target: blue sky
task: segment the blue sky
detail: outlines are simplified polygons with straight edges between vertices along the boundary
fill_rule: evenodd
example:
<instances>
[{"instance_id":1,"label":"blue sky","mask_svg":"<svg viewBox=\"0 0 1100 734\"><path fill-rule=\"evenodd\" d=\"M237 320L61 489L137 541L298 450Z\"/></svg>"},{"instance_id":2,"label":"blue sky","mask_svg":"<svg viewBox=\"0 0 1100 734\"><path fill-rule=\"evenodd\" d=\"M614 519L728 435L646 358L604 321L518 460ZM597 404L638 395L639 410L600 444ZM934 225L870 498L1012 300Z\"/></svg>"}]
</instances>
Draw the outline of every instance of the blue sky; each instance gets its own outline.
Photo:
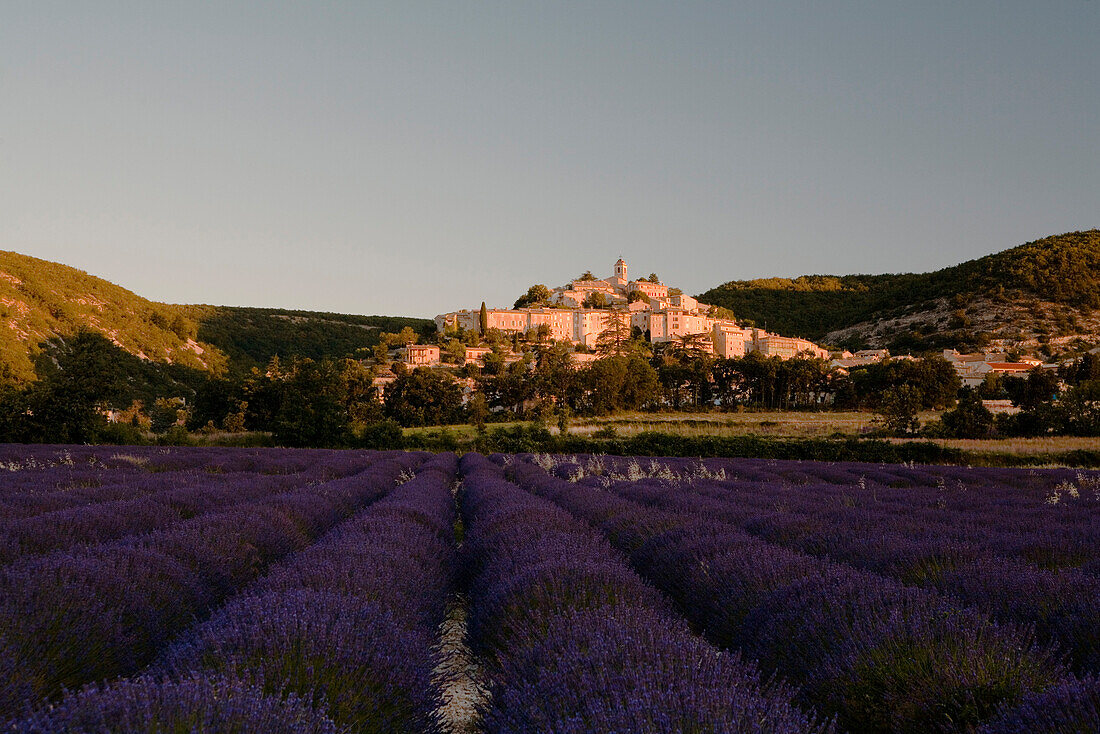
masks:
<instances>
[{"instance_id":1,"label":"blue sky","mask_svg":"<svg viewBox=\"0 0 1100 734\"><path fill-rule=\"evenodd\" d=\"M822 273L925 271L995 252L1042 236L1100 226L1100 4L1097 0L995 1L525 2L96 2L33 1L0 4L0 247L74 265L156 300L427 316L457 308L509 304L534 281L556 286L587 269L606 275L621 254L636 271L696 293L731 279Z\"/></svg>"}]
</instances>

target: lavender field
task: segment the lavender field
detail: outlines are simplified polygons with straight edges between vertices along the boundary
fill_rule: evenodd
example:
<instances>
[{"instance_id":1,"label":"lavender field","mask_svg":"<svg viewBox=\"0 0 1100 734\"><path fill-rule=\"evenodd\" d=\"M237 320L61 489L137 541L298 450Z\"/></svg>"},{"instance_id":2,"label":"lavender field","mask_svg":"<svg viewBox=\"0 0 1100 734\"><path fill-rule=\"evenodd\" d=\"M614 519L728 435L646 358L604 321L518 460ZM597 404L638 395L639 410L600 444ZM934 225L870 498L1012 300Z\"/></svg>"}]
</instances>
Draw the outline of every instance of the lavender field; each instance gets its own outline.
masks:
<instances>
[{"instance_id":1,"label":"lavender field","mask_svg":"<svg viewBox=\"0 0 1100 734\"><path fill-rule=\"evenodd\" d=\"M643 459L603 456L495 455L355 451L4 446L0 448L0 730L16 732L1087 732L1100 728L1100 476L1097 472L707 459Z\"/></svg>"}]
</instances>

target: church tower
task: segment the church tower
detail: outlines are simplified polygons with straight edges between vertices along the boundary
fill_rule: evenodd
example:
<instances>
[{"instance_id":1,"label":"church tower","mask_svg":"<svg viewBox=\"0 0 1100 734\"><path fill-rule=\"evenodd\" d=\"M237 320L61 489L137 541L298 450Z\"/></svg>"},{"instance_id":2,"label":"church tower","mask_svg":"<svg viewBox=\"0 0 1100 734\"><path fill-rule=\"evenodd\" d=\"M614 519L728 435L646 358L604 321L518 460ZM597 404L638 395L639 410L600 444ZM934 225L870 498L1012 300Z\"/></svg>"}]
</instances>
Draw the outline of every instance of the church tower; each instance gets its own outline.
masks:
<instances>
[{"instance_id":1,"label":"church tower","mask_svg":"<svg viewBox=\"0 0 1100 734\"><path fill-rule=\"evenodd\" d=\"M615 264L615 276L623 281L628 281L627 270L627 265L625 259L619 258Z\"/></svg>"}]
</instances>

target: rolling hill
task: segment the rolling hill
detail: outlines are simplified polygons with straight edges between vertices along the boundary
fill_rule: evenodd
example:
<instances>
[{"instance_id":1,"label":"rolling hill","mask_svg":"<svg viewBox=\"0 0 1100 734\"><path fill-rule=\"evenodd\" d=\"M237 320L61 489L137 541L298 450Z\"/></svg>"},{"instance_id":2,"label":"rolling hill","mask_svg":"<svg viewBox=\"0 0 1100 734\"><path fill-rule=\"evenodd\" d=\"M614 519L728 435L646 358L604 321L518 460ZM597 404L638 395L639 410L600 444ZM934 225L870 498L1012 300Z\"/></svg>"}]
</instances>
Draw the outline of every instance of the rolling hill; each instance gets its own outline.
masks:
<instances>
[{"instance_id":1,"label":"rolling hill","mask_svg":"<svg viewBox=\"0 0 1100 734\"><path fill-rule=\"evenodd\" d=\"M343 357L377 344L380 331L399 331L404 325L420 330L433 322L422 319L380 316L364 316L258 308L171 305L149 301L120 286L68 266L12 252L0 251L0 372L18 383L35 379L35 360L84 327L102 334L124 352L137 358L145 367L166 366L176 374L192 373L214 375L266 363L272 356Z\"/></svg>"},{"instance_id":2,"label":"rolling hill","mask_svg":"<svg viewBox=\"0 0 1100 734\"><path fill-rule=\"evenodd\" d=\"M1055 350L1079 340L1095 339L1100 329L1100 229L1052 236L931 273L887 275L811 275L793 279L775 278L728 282L697 296L701 301L731 309L738 318L762 325L766 321L769 330L848 347L889 347L896 352L916 352L953 347L978 348L994 343L1010 347Z\"/></svg>"}]
</instances>

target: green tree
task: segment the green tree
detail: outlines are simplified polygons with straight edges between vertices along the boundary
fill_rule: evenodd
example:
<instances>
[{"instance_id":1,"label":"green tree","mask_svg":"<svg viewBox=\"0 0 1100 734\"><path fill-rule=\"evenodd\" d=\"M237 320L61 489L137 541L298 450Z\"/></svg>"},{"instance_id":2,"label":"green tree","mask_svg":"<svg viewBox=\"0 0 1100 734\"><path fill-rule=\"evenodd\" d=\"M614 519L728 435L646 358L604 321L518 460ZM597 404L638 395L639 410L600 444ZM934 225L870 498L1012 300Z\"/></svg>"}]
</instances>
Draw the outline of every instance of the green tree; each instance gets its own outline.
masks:
<instances>
[{"instance_id":1,"label":"green tree","mask_svg":"<svg viewBox=\"0 0 1100 734\"><path fill-rule=\"evenodd\" d=\"M273 433L277 443L291 446L304 447L338 446L346 442L349 430L349 418L346 403L346 390L339 366L331 360L325 359L316 362L308 358L294 361L281 386L282 395L275 421Z\"/></svg>"},{"instance_id":2,"label":"green tree","mask_svg":"<svg viewBox=\"0 0 1100 734\"><path fill-rule=\"evenodd\" d=\"M450 339L443 345L442 352L448 362L461 366L465 363L466 345L456 339Z\"/></svg>"},{"instance_id":3,"label":"green tree","mask_svg":"<svg viewBox=\"0 0 1100 734\"><path fill-rule=\"evenodd\" d=\"M463 422L462 390L453 378L441 371L419 367L411 372L400 376L387 388L385 398L385 414L404 426L448 425Z\"/></svg>"},{"instance_id":4,"label":"green tree","mask_svg":"<svg viewBox=\"0 0 1100 734\"><path fill-rule=\"evenodd\" d=\"M530 364L527 358L511 364L499 373L483 375L479 385L487 400L490 408L505 408L520 417L524 416L526 404L535 397L536 382L530 375Z\"/></svg>"},{"instance_id":5,"label":"green tree","mask_svg":"<svg viewBox=\"0 0 1100 734\"><path fill-rule=\"evenodd\" d=\"M637 410L655 403L660 393L660 385L657 373L645 359L638 355L626 356L608 356L594 362L578 376L583 387L578 405L584 413L604 415L620 410Z\"/></svg>"},{"instance_id":6,"label":"green tree","mask_svg":"<svg viewBox=\"0 0 1100 734\"><path fill-rule=\"evenodd\" d=\"M485 432L485 424L489 414L489 407L485 395L479 391L473 394L467 404L467 410L469 417L471 423L475 426L479 434Z\"/></svg>"},{"instance_id":7,"label":"green tree","mask_svg":"<svg viewBox=\"0 0 1100 734\"><path fill-rule=\"evenodd\" d=\"M559 406L565 405L572 399L575 389L575 380L577 373L572 359L573 350L568 342L559 342L539 351L535 364L533 376L537 393L552 400Z\"/></svg>"},{"instance_id":8,"label":"green tree","mask_svg":"<svg viewBox=\"0 0 1100 734\"><path fill-rule=\"evenodd\" d=\"M537 305L542 305L548 303L551 295L550 289L546 286L542 284L537 284L531 286L526 293L515 302L514 308L522 308Z\"/></svg>"},{"instance_id":9,"label":"green tree","mask_svg":"<svg viewBox=\"0 0 1100 734\"><path fill-rule=\"evenodd\" d=\"M480 332L483 336L488 330L488 314L484 300L481 304L479 314L479 326Z\"/></svg>"},{"instance_id":10,"label":"green tree","mask_svg":"<svg viewBox=\"0 0 1100 734\"><path fill-rule=\"evenodd\" d=\"M154 403L150 415L150 428L153 433L160 435L165 433L174 426L178 424L181 419L186 421L187 413L183 400L178 398L158 398Z\"/></svg>"},{"instance_id":11,"label":"green tree","mask_svg":"<svg viewBox=\"0 0 1100 734\"><path fill-rule=\"evenodd\" d=\"M375 369L368 369L355 359L341 359L336 362L340 383L340 390L352 431L360 431L364 425L378 422L383 419L382 408L374 382L376 374Z\"/></svg>"},{"instance_id":12,"label":"green tree","mask_svg":"<svg viewBox=\"0 0 1100 734\"><path fill-rule=\"evenodd\" d=\"M598 335L595 348L597 353L604 356L622 356L631 352L633 338L628 314L620 311L611 311L605 327Z\"/></svg>"},{"instance_id":13,"label":"green tree","mask_svg":"<svg viewBox=\"0 0 1100 734\"><path fill-rule=\"evenodd\" d=\"M886 431L894 435L910 435L916 432L920 427L918 415L921 405L921 397L918 389L909 385L899 385L888 389L884 391L878 411Z\"/></svg>"},{"instance_id":14,"label":"green tree","mask_svg":"<svg viewBox=\"0 0 1100 734\"><path fill-rule=\"evenodd\" d=\"M1004 379L1002 373L990 372L985 375L982 382L977 388L978 396L983 399L993 400L1008 397L1004 387Z\"/></svg>"},{"instance_id":15,"label":"green tree","mask_svg":"<svg viewBox=\"0 0 1100 734\"><path fill-rule=\"evenodd\" d=\"M184 341L194 338L197 333L197 327L195 323L186 318L181 314L177 313L170 324L169 329L180 339Z\"/></svg>"},{"instance_id":16,"label":"green tree","mask_svg":"<svg viewBox=\"0 0 1100 734\"><path fill-rule=\"evenodd\" d=\"M941 420L944 434L949 437L958 438L975 439L986 438L990 436L994 423L994 418L991 412L983 405L980 393L976 390L967 388L962 390L957 404L955 408L943 414Z\"/></svg>"},{"instance_id":17,"label":"green tree","mask_svg":"<svg viewBox=\"0 0 1100 734\"><path fill-rule=\"evenodd\" d=\"M1100 380L1086 380L1067 391L1055 405L1059 415L1059 432L1077 436L1100 436Z\"/></svg>"},{"instance_id":18,"label":"green tree","mask_svg":"<svg viewBox=\"0 0 1100 734\"><path fill-rule=\"evenodd\" d=\"M606 296L604 293L597 291L591 291L586 296L582 305L586 308L606 308L608 304Z\"/></svg>"},{"instance_id":19,"label":"green tree","mask_svg":"<svg viewBox=\"0 0 1100 734\"><path fill-rule=\"evenodd\" d=\"M1032 410L1043 404L1054 400L1059 390L1059 379L1056 372L1037 367L1028 372L1026 377L1006 377L1003 381L1004 388L1015 405L1025 410Z\"/></svg>"},{"instance_id":20,"label":"green tree","mask_svg":"<svg viewBox=\"0 0 1100 734\"><path fill-rule=\"evenodd\" d=\"M72 443L92 443L107 426L106 412L113 401L120 401L124 390L121 372L117 369L120 350L99 333L89 330L80 330L70 341L62 343L56 349L55 362L47 358L38 364L40 380L31 386L23 398L12 403L11 408L21 413L12 419L23 440L39 442Z\"/></svg>"}]
</instances>

